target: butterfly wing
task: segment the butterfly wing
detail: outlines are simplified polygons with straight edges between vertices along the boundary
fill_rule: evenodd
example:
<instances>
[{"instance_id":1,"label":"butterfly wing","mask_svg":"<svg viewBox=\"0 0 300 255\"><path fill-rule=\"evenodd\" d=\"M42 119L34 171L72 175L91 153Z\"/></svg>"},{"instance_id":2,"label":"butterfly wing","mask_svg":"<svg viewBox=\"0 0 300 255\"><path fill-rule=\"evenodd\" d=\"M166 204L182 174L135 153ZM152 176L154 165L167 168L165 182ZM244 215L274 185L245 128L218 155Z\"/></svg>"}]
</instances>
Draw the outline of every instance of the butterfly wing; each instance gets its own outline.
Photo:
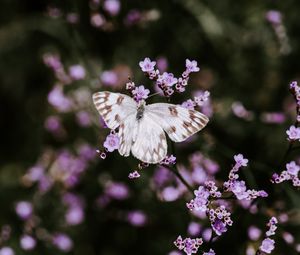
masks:
<instances>
[{"instance_id":1,"label":"butterfly wing","mask_svg":"<svg viewBox=\"0 0 300 255\"><path fill-rule=\"evenodd\" d=\"M120 154L121 155L126 157L129 156L133 141L133 137L135 128L137 123L136 117L133 113L132 115L130 115L120 124L119 129L118 135L120 140L119 152Z\"/></svg>"},{"instance_id":2,"label":"butterfly wing","mask_svg":"<svg viewBox=\"0 0 300 255\"><path fill-rule=\"evenodd\" d=\"M152 164L158 163L166 157L167 151L167 144L165 134L161 126L154 121L145 111L143 118L136 122L132 135L133 144L131 150L132 154L141 161Z\"/></svg>"},{"instance_id":3,"label":"butterfly wing","mask_svg":"<svg viewBox=\"0 0 300 255\"><path fill-rule=\"evenodd\" d=\"M137 106L136 102L130 97L126 95L118 93L113 93L106 91L98 92L93 95L93 101L95 106L99 113L103 118L107 127L111 129L115 129L120 126L120 125L128 116L133 115L135 116L136 112Z\"/></svg>"},{"instance_id":4,"label":"butterfly wing","mask_svg":"<svg viewBox=\"0 0 300 255\"><path fill-rule=\"evenodd\" d=\"M192 135L204 128L209 121L208 117L201 113L195 110L190 110L180 106L171 104L163 103L154 103L146 106L146 112L154 122L158 123L168 135L172 141L177 142L181 142L185 140Z\"/></svg>"}]
</instances>

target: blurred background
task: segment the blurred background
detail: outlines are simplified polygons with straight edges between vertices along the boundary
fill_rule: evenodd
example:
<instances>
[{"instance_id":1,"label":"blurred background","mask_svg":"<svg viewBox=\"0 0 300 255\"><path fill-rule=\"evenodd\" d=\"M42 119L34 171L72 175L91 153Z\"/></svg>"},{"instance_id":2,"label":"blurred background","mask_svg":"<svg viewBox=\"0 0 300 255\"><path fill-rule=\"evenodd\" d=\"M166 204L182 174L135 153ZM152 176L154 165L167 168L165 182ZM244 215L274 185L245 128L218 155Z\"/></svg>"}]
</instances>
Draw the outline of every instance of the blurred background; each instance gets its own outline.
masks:
<instances>
[{"instance_id":1,"label":"blurred background","mask_svg":"<svg viewBox=\"0 0 300 255\"><path fill-rule=\"evenodd\" d=\"M241 153L249 160L249 166L240 174L250 188L266 190L270 195L268 199L261 199L249 209L241 203L230 204L234 225L212 245L217 254L254 254L262 239L267 227L265 225L272 214L280 218L274 254L300 254L300 193L289 183L275 185L270 182L272 173L284 170L283 156L288 147L286 131L295 120L295 103L288 90L290 81L299 80L300 38L300 1L257 0L240 2L231 0L223 1L172 0L166 1L110 0L32 1L0 0L0 122L1 130L0 185L0 254L50 254L100 255L135 254L178 254L173 243L178 235L202 237L207 241L210 236L209 223L205 217L191 213L184 204L192 198L174 175L161 166L151 166L141 171L141 178L134 180L128 179L128 174L137 168L138 162L133 157L123 158L117 152L109 153L104 161L96 154L96 149L102 150L105 138L109 133L92 104L91 94L101 90L124 92L127 77L155 92L154 84L143 75L138 63L146 57L156 61L160 72L168 71L178 76L184 71L186 58L196 60L201 68L200 72L191 75L187 91L173 97L171 102L180 104L202 91L210 91L210 99L202 109L212 119L206 129L187 142L175 145L178 168L194 188L208 179L215 179L222 183L227 177L233 163L233 155ZM286 160L300 160L299 151L294 150ZM159 96L148 101L163 101Z\"/></svg>"}]
</instances>

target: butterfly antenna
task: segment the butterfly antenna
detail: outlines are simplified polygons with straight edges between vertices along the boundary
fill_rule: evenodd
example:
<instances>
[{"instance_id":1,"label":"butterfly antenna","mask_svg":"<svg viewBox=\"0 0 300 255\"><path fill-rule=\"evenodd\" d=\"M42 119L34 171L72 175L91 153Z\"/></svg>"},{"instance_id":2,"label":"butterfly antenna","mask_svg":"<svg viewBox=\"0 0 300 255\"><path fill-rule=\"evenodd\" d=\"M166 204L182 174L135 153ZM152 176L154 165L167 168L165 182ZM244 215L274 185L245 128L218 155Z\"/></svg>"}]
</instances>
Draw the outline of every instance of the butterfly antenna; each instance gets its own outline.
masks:
<instances>
[{"instance_id":1,"label":"butterfly antenna","mask_svg":"<svg viewBox=\"0 0 300 255\"><path fill-rule=\"evenodd\" d=\"M157 93L154 93L147 97L149 98L154 96L160 94L160 92L155 92Z\"/></svg>"}]
</instances>

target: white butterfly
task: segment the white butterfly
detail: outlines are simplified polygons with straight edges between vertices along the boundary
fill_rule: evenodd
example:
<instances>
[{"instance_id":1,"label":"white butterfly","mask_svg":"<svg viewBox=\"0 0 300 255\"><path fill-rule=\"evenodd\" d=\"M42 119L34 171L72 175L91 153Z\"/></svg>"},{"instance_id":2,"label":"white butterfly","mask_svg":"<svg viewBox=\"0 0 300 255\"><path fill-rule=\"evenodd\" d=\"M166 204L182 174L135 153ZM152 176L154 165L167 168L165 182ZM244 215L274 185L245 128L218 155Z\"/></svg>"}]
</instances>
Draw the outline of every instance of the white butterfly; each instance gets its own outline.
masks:
<instances>
[{"instance_id":1,"label":"white butterfly","mask_svg":"<svg viewBox=\"0 0 300 255\"><path fill-rule=\"evenodd\" d=\"M108 128L114 130L119 128L118 135L120 139L119 153L124 156L129 156L130 152L138 159L144 162L153 164L158 163L164 159L167 153L167 143L165 133L166 132L171 140L175 142L179 142L183 141L206 126L209 120L207 116L197 111L187 109L178 105L163 103L158 103L146 105L144 99L138 103L130 97L123 94L104 91L93 94L93 101L98 111L103 118Z\"/></svg>"}]
</instances>

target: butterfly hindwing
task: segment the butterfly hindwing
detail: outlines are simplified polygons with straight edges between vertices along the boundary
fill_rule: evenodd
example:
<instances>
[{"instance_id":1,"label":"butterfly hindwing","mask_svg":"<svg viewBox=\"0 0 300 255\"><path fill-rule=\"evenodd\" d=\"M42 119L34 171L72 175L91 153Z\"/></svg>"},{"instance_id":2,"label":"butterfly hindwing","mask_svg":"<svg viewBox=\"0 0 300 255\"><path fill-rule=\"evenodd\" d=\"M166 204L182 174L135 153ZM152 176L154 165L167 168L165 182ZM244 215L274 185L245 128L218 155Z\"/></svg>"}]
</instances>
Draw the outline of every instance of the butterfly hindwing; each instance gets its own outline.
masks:
<instances>
[{"instance_id":1,"label":"butterfly hindwing","mask_svg":"<svg viewBox=\"0 0 300 255\"><path fill-rule=\"evenodd\" d=\"M133 131L137 123L136 120L136 116L133 114L129 116L120 124L118 134L120 141L119 151L120 155L125 156L125 157L129 156L133 140Z\"/></svg>"},{"instance_id":2,"label":"butterfly hindwing","mask_svg":"<svg viewBox=\"0 0 300 255\"><path fill-rule=\"evenodd\" d=\"M132 153L135 157L144 162L152 164L158 163L164 159L167 153L167 143L166 139L165 134L161 126L151 119L145 111L143 118L137 123L133 132L134 136L133 138Z\"/></svg>"},{"instance_id":3,"label":"butterfly hindwing","mask_svg":"<svg viewBox=\"0 0 300 255\"><path fill-rule=\"evenodd\" d=\"M185 140L192 135L204 128L209 121L208 117L201 113L195 110L190 110L180 106L171 104L163 103L154 103L146 106L146 111L153 120L161 126L168 135L172 141L177 142L181 142Z\"/></svg>"},{"instance_id":4,"label":"butterfly hindwing","mask_svg":"<svg viewBox=\"0 0 300 255\"><path fill-rule=\"evenodd\" d=\"M130 115L135 115L137 105L135 101L130 97L126 95L118 93L114 93L106 91L98 92L93 95L93 101L95 105L97 110L104 120L107 127L111 129L115 129Z\"/></svg>"}]
</instances>

